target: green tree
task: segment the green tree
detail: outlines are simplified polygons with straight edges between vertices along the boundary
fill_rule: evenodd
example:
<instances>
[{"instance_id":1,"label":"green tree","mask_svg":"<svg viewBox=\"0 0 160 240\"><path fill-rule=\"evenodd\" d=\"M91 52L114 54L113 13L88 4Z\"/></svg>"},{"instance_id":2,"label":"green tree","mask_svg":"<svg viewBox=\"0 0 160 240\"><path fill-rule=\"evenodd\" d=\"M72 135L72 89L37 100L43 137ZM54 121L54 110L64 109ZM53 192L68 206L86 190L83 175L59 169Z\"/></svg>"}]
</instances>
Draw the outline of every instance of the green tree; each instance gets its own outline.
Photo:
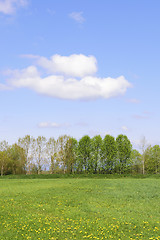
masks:
<instances>
[{"instance_id":1,"label":"green tree","mask_svg":"<svg viewBox=\"0 0 160 240\"><path fill-rule=\"evenodd\" d=\"M7 151L9 146L7 142L4 140L5 141L1 141L0 144L0 165L1 175L2 177L7 167L8 163L8 155Z\"/></svg>"},{"instance_id":2,"label":"green tree","mask_svg":"<svg viewBox=\"0 0 160 240\"><path fill-rule=\"evenodd\" d=\"M8 151L9 152L9 156L11 165L12 173L15 174L22 174L26 173L26 157L24 149L19 146L20 145L14 144L13 144Z\"/></svg>"},{"instance_id":3,"label":"green tree","mask_svg":"<svg viewBox=\"0 0 160 240\"><path fill-rule=\"evenodd\" d=\"M91 168L92 170L91 155L91 140L89 136L87 135L83 136L79 141L78 146L78 168L77 170L81 172L84 171L82 170L89 172Z\"/></svg>"},{"instance_id":4,"label":"green tree","mask_svg":"<svg viewBox=\"0 0 160 240\"><path fill-rule=\"evenodd\" d=\"M151 146L146 149L145 154L145 169L147 172L148 173L156 173L156 174L160 172L160 149L159 145L156 145L152 147Z\"/></svg>"},{"instance_id":5,"label":"green tree","mask_svg":"<svg viewBox=\"0 0 160 240\"><path fill-rule=\"evenodd\" d=\"M97 172L100 168L101 161L102 145L102 139L100 135L96 135L98 136L94 136L91 140L91 160L92 172L97 173Z\"/></svg>"},{"instance_id":6,"label":"green tree","mask_svg":"<svg viewBox=\"0 0 160 240\"><path fill-rule=\"evenodd\" d=\"M0 151L0 166L1 176L2 176L6 173L9 161L8 155L7 151Z\"/></svg>"},{"instance_id":7,"label":"green tree","mask_svg":"<svg viewBox=\"0 0 160 240\"><path fill-rule=\"evenodd\" d=\"M142 157L138 150L134 149L131 151L131 155L130 159L131 157L132 171L133 173L137 173L141 174L142 172Z\"/></svg>"},{"instance_id":8,"label":"green tree","mask_svg":"<svg viewBox=\"0 0 160 240\"><path fill-rule=\"evenodd\" d=\"M132 159L130 159L132 147L131 143L127 136L125 135L120 134L116 139L117 148L117 152L118 154L117 153L119 164L119 170L120 174L123 173L130 171L131 167L131 163L130 160Z\"/></svg>"},{"instance_id":9,"label":"green tree","mask_svg":"<svg viewBox=\"0 0 160 240\"><path fill-rule=\"evenodd\" d=\"M151 150L151 157L154 163L154 172L157 173L155 174L160 173L160 146L158 145L156 145L152 147Z\"/></svg>"},{"instance_id":10,"label":"green tree","mask_svg":"<svg viewBox=\"0 0 160 240\"><path fill-rule=\"evenodd\" d=\"M76 162L77 156L77 140L74 138L69 137L66 142L65 149L65 161L66 171L70 173L72 173L74 171L74 167Z\"/></svg>"},{"instance_id":11,"label":"green tree","mask_svg":"<svg viewBox=\"0 0 160 240\"><path fill-rule=\"evenodd\" d=\"M60 169L65 173L67 170L67 166L66 151L66 147L67 141L68 141L70 137L66 135L62 135L64 136L59 136L59 138L57 140L57 162L59 165L59 169Z\"/></svg>"},{"instance_id":12,"label":"green tree","mask_svg":"<svg viewBox=\"0 0 160 240\"><path fill-rule=\"evenodd\" d=\"M108 173L113 173L116 166L116 162L117 150L116 142L113 136L109 135L106 135L104 139L103 138L102 151L102 159L101 157L102 166L101 166L103 173L104 171Z\"/></svg>"}]
</instances>

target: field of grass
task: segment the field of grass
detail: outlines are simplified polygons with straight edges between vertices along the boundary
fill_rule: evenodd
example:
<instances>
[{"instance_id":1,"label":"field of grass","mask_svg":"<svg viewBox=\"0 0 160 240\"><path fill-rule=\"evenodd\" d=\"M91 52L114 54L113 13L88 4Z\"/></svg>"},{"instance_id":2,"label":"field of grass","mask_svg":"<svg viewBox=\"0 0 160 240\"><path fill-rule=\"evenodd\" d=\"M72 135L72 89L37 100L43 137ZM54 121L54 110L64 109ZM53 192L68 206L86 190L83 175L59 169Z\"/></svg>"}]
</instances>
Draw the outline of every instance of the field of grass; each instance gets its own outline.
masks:
<instances>
[{"instance_id":1,"label":"field of grass","mask_svg":"<svg viewBox=\"0 0 160 240\"><path fill-rule=\"evenodd\" d=\"M41 240L53 239L58 240L81 239L113 239L117 240L134 239L160 239L160 179L131 179L127 178L113 179L87 179L89 178L79 179L75 178L71 179L0 179L0 240L26 239Z\"/></svg>"}]
</instances>

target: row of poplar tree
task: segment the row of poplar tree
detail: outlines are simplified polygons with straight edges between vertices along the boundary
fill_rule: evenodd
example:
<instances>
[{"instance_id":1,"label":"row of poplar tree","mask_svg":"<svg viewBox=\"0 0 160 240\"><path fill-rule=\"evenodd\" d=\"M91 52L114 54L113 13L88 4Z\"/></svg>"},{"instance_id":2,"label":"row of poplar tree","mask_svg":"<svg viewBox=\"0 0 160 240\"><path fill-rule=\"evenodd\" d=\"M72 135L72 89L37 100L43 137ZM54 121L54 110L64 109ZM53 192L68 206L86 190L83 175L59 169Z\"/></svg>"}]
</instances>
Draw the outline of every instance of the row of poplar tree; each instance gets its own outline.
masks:
<instances>
[{"instance_id":1,"label":"row of poplar tree","mask_svg":"<svg viewBox=\"0 0 160 240\"><path fill-rule=\"evenodd\" d=\"M52 173L85 173L83 172L92 173L105 173L109 174L118 173L120 174L125 173L160 173L160 146L158 145L145 147L143 146L141 155L137 150L133 149L130 141L126 135L119 134L116 139L110 135L106 135L103 139L100 135L90 138L88 135L84 136L78 141L74 138L66 135L60 137L56 140L53 138L46 139L45 137L41 136L34 138L28 135L23 138L19 138L18 142L10 146L6 141L0 141L0 166L1 176L7 174L31 174L35 173L39 174L45 171Z\"/></svg>"}]
</instances>

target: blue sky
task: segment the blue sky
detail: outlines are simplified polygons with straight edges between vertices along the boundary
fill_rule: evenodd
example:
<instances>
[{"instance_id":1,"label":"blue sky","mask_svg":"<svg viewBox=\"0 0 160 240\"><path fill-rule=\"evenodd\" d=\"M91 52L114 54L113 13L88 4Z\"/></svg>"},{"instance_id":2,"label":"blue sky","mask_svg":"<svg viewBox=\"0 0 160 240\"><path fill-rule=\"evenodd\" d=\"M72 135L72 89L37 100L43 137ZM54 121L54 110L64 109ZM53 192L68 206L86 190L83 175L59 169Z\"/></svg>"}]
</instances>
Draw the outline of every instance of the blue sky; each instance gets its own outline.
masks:
<instances>
[{"instance_id":1,"label":"blue sky","mask_svg":"<svg viewBox=\"0 0 160 240\"><path fill-rule=\"evenodd\" d=\"M10 143L16 142L18 138L29 134L35 137L39 135L56 138L65 133L78 139L87 134L91 137L100 133L103 138L106 133L115 137L121 133L127 135L135 147L144 135L150 144L160 144L160 130L159 126L160 120L159 104L160 100L160 70L159 66L160 62L160 0L136 0L132 1L124 0L66 0L48 0L44 1L26 0L0 0L0 101L1 105L0 118L0 140L6 140Z\"/></svg>"}]
</instances>

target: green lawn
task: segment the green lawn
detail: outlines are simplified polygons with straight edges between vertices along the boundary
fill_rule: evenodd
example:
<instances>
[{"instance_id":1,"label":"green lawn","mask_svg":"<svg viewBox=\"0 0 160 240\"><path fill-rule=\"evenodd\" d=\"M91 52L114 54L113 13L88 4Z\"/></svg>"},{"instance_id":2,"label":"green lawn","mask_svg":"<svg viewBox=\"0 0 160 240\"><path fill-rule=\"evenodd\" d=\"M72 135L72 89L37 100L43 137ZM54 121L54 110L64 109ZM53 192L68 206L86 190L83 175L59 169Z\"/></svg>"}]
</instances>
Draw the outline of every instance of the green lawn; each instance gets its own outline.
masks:
<instances>
[{"instance_id":1,"label":"green lawn","mask_svg":"<svg viewBox=\"0 0 160 240\"><path fill-rule=\"evenodd\" d=\"M55 239L59 240L72 239L123 239L160 239L160 179L77 179L73 179L0 179L0 240L6 239L10 240L17 239L27 239L40 240Z\"/></svg>"}]
</instances>

